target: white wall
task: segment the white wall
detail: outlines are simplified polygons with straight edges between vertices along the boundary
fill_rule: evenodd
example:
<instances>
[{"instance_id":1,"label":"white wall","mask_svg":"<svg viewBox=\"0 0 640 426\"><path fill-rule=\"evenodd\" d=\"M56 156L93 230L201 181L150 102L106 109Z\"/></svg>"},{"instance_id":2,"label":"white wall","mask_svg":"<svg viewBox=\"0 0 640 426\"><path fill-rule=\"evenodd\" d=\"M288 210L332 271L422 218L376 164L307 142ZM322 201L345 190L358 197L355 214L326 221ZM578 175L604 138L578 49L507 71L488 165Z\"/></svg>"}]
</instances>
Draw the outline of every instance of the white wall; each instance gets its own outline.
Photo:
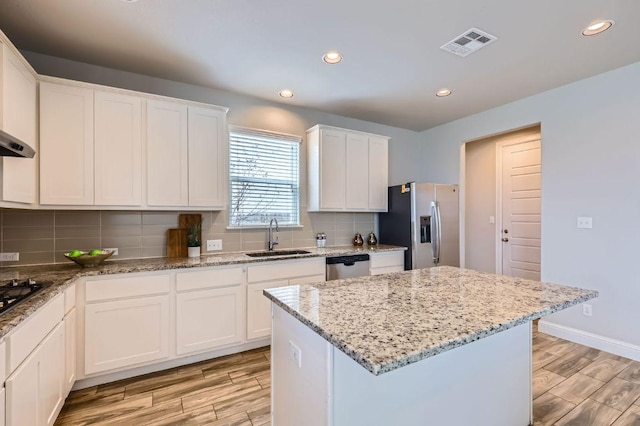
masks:
<instances>
[{"instance_id":1,"label":"white wall","mask_svg":"<svg viewBox=\"0 0 640 426\"><path fill-rule=\"evenodd\" d=\"M41 74L173 97L229 107L228 120L229 124L300 135L304 135L306 130L316 124L324 124L383 135L391 137L389 154L390 160L390 185L406 182L416 175L419 168L419 158L414 154L419 148L420 134L413 131L330 114L302 107L297 107L224 91L136 74L44 55L26 51L21 52L37 72Z\"/></svg>"},{"instance_id":2,"label":"white wall","mask_svg":"<svg viewBox=\"0 0 640 426\"><path fill-rule=\"evenodd\" d=\"M593 317L582 316L580 305L548 318L554 323L640 346L640 307L640 274L636 266L639 261L640 215L640 62L631 65L440 126L423 132L422 161L424 165L419 176L419 180L457 183L459 179L459 149L462 142L541 122L542 143L542 280L599 290L601 296L593 301ZM593 216L593 230L576 229L577 216Z\"/></svg>"},{"instance_id":3,"label":"white wall","mask_svg":"<svg viewBox=\"0 0 640 426\"><path fill-rule=\"evenodd\" d=\"M464 185L465 207L465 216L461 217L465 225L465 267L484 272L496 273L496 251L495 247L496 233L495 223L491 224L489 220L490 215L496 217L496 138L490 138L465 144L465 181Z\"/></svg>"}]
</instances>

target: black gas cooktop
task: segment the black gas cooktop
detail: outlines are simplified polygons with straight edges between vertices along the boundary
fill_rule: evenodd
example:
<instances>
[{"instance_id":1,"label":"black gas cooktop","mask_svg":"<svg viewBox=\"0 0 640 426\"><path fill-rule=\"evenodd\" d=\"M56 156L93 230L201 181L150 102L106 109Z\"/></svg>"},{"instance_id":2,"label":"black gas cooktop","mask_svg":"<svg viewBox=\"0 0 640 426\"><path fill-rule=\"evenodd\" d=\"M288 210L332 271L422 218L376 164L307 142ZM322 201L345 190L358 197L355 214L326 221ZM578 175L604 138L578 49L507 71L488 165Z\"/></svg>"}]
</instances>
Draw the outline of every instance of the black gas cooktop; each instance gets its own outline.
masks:
<instances>
[{"instance_id":1,"label":"black gas cooktop","mask_svg":"<svg viewBox=\"0 0 640 426\"><path fill-rule=\"evenodd\" d=\"M37 282L32 279L28 279L21 282L15 279L0 286L0 314L4 313L29 297L52 284L51 282Z\"/></svg>"}]
</instances>

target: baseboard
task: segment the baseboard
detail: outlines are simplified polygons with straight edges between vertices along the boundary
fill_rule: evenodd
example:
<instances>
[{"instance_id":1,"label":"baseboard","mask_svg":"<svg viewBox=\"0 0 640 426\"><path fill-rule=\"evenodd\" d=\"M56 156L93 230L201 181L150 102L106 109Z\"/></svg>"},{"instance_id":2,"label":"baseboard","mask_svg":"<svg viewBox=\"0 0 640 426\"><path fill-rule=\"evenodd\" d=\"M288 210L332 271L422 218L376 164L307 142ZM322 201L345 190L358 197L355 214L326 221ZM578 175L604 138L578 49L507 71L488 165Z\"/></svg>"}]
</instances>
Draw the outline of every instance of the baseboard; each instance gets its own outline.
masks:
<instances>
[{"instance_id":1,"label":"baseboard","mask_svg":"<svg viewBox=\"0 0 640 426\"><path fill-rule=\"evenodd\" d=\"M573 342L604 351L627 358L640 361L640 346L588 332L542 320L538 322L538 331Z\"/></svg>"}]
</instances>

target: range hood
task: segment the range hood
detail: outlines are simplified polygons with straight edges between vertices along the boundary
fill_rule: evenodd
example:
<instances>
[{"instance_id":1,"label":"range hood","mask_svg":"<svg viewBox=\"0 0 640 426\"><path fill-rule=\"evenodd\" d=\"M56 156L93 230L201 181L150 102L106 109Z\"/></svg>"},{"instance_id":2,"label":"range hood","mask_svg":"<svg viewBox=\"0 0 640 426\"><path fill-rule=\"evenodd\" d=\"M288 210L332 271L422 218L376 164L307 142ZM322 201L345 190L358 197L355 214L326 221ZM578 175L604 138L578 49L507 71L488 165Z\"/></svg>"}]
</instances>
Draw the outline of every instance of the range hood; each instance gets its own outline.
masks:
<instances>
[{"instance_id":1,"label":"range hood","mask_svg":"<svg viewBox=\"0 0 640 426\"><path fill-rule=\"evenodd\" d=\"M25 143L21 141L15 137L1 130L0 131L0 157L4 156L5 157L12 157L33 158L35 154L35 150Z\"/></svg>"}]
</instances>

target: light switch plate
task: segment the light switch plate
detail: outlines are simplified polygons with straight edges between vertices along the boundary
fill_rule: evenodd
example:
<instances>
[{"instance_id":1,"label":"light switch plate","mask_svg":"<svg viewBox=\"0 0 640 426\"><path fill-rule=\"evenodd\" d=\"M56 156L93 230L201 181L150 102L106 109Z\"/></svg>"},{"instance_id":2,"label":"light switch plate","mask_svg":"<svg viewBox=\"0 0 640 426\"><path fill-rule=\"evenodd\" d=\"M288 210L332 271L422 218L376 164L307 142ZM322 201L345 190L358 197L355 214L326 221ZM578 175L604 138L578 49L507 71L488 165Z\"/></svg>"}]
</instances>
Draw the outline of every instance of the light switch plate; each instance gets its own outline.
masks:
<instances>
[{"instance_id":1,"label":"light switch plate","mask_svg":"<svg viewBox=\"0 0 640 426\"><path fill-rule=\"evenodd\" d=\"M591 229L592 227L592 217L578 217L577 220L577 228L584 229Z\"/></svg>"},{"instance_id":2,"label":"light switch plate","mask_svg":"<svg viewBox=\"0 0 640 426\"><path fill-rule=\"evenodd\" d=\"M289 356L292 361L299 367L297 368L301 368L301 349L291 341L289 341Z\"/></svg>"}]
</instances>

